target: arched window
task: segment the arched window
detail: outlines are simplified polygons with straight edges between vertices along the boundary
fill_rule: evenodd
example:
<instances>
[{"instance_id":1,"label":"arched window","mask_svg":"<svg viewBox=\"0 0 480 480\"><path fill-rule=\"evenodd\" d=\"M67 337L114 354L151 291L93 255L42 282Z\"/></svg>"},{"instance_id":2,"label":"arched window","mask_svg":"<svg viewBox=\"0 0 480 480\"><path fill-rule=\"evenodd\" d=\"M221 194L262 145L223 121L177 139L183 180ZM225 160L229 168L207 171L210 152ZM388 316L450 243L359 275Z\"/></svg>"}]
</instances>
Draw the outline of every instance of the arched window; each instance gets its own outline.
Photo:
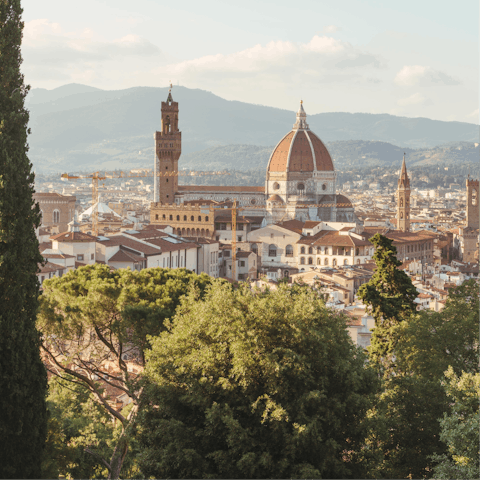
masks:
<instances>
[{"instance_id":1,"label":"arched window","mask_svg":"<svg viewBox=\"0 0 480 480\"><path fill-rule=\"evenodd\" d=\"M403 198L400 198L400 207L403 207Z\"/></svg>"},{"instance_id":2,"label":"arched window","mask_svg":"<svg viewBox=\"0 0 480 480\"><path fill-rule=\"evenodd\" d=\"M357 259L357 264L360 264L360 259Z\"/></svg>"},{"instance_id":3,"label":"arched window","mask_svg":"<svg viewBox=\"0 0 480 480\"><path fill-rule=\"evenodd\" d=\"M58 210L54 210L53 213L53 223L59 223L60 221L60 211Z\"/></svg>"},{"instance_id":4,"label":"arched window","mask_svg":"<svg viewBox=\"0 0 480 480\"><path fill-rule=\"evenodd\" d=\"M305 254L305 248L306 247L302 246L300 252L301 254Z\"/></svg>"},{"instance_id":5,"label":"arched window","mask_svg":"<svg viewBox=\"0 0 480 480\"><path fill-rule=\"evenodd\" d=\"M285 251L285 255L288 257L293 257L293 246L291 245L287 245Z\"/></svg>"},{"instance_id":6,"label":"arched window","mask_svg":"<svg viewBox=\"0 0 480 480\"><path fill-rule=\"evenodd\" d=\"M173 215L169 215L169 220L173 220Z\"/></svg>"},{"instance_id":7,"label":"arched window","mask_svg":"<svg viewBox=\"0 0 480 480\"><path fill-rule=\"evenodd\" d=\"M308 263L309 265L313 265L313 258L311 257L308 258Z\"/></svg>"},{"instance_id":8,"label":"arched window","mask_svg":"<svg viewBox=\"0 0 480 480\"><path fill-rule=\"evenodd\" d=\"M207 222L209 221L209 217L207 215L205 218L206 223Z\"/></svg>"},{"instance_id":9,"label":"arched window","mask_svg":"<svg viewBox=\"0 0 480 480\"><path fill-rule=\"evenodd\" d=\"M194 221L194 217L193 214L191 217L191 221Z\"/></svg>"},{"instance_id":10,"label":"arched window","mask_svg":"<svg viewBox=\"0 0 480 480\"><path fill-rule=\"evenodd\" d=\"M177 221L181 220L180 219L180 217L178 214L176 217Z\"/></svg>"},{"instance_id":11,"label":"arched window","mask_svg":"<svg viewBox=\"0 0 480 480\"><path fill-rule=\"evenodd\" d=\"M332 260L332 266L336 266L337 264L337 262L335 258Z\"/></svg>"},{"instance_id":12,"label":"arched window","mask_svg":"<svg viewBox=\"0 0 480 480\"><path fill-rule=\"evenodd\" d=\"M164 220L166 219L166 215L164 213L162 216L163 221Z\"/></svg>"},{"instance_id":13,"label":"arched window","mask_svg":"<svg viewBox=\"0 0 480 480\"><path fill-rule=\"evenodd\" d=\"M198 216L198 220L200 223L201 219L201 216Z\"/></svg>"},{"instance_id":14,"label":"arched window","mask_svg":"<svg viewBox=\"0 0 480 480\"><path fill-rule=\"evenodd\" d=\"M325 258L324 261L324 265L328 265L329 264L328 259L329 258Z\"/></svg>"},{"instance_id":15,"label":"arched window","mask_svg":"<svg viewBox=\"0 0 480 480\"><path fill-rule=\"evenodd\" d=\"M258 254L258 248L257 244L253 243L255 244L252 244L251 249L251 251L255 253L256 254Z\"/></svg>"},{"instance_id":16,"label":"arched window","mask_svg":"<svg viewBox=\"0 0 480 480\"><path fill-rule=\"evenodd\" d=\"M303 192L305 189L305 185L303 183L299 183L298 185L297 183L297 189L303 193Z\"/></svg>"},{"instance_id":17,"label":"arched window","mask_svg":"<svg viewBox=\"0 0 480 480\"><path fill-rule=\"evenodd\" d=\"M317 258L317 265L321 265L321 259L319 258Z\"/></svg>"},{"instance_id":18,"label":"arched window","mask_svg":"<svg viewBox=\"0 0 480 480\"><path fill-rule=\"evenodd\" d=\"M300 262L301 265L304 265L305 263L305 257L301 257Z\"/></svg>"},{"instance_id":19,"label":"arched window","mask_svg":"<svg viewBox=\"0 0 480 480\"><path fill-rule=\"evenodd\" d=\"M321 252L321 247L318 246L317 249L317 254L320 254Z\"/></svg>"},{"instance_id":20,"label":"arched window","mask_svg":"<svg viewBox=\"0 0 480 480\"><path fill-rule=\"evenodd\" d=\"M400 212L400 219L403 219L403 212Z\"/></svg>"},{"instance_id":21,"label":"arched window","mask_svg":"<svg viewBox=\"0 0 480 480\"><path fill-rule=\"evenodd\" d=\"M349 264L348 259L345 259L344 261L344 265L348 265Z\"/></svg>"},{"instance_id":22,"label":"arched window","mask_svg":"<svg viewBox=\"0 0 480 480\"><path fill-rule=\"evenodd\" d=\"M272 244L270 244L269 247L269 254L268 252L269 257L276 257L277 255L277 249L276 245Z\"/></svg>"},{"instance_id":23,"label":"arched window","mask_svg":"<svg viewBox=\"0 0 480 480\"><path fill-rule=\"evenodd\" d=\"M311 254L313 254L313 247L310 246L308 249L308 253Z\"/></svg>"},{"instance_id":24,"label":"arched window","mask_svg":"<svg viewBox=\"0 0 480 480\"><path fill-rule=\"evenodd\" d=\"M358 257L359 253L359 248L356 248L356 254Z\"/></svg>"},{"instance_id":25,"label":"arched window","mask_svg":"<svg viewBox=\"0 0 480 480\"><path fill-rule=\"evenodd\" d=\"M183 220L186 221L187 221L187 217L185 214Z\"/></svg>"},{"instance_id":26,"label":"arched window","mask_svg":"<svg viewBox=\"0 0 480 480\"><path fill-rule=\"evenodd\" d=\"M206 229L206 236L208 237L210 234L209 229Z\"/></svg>"}]
</instances>

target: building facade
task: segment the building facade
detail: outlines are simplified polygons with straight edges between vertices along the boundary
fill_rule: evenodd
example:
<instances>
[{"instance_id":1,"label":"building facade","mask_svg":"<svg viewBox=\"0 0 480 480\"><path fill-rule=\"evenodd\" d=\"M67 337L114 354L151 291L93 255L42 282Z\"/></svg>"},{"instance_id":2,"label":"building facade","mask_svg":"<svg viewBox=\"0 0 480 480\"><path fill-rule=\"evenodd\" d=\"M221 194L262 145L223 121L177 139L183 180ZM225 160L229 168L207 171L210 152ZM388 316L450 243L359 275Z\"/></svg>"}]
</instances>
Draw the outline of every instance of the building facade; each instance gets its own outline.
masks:
<instances>
[{"instance_id":1,"label":"building facade","mask_svg":"<svg viewBox=\"0 0 480 480\"><path fill-rule=\"evenodd\" d=\"M404 154L400 176L398 181L397 196L397 229L403 232L410 232L410 183L406 168L405 157Z\"/></svg>"},{"instance_id":2,"label":"building facade","mask_svg":"<svg viewBox=\"0 0 480 480\"><path fill-rule=\"evenodd\" d=\"M63 195L56 193L34 193L34 201L38 202L42 217L41 220L41 226L46 227L58 227L58 233L66 232L68 228L68 225L74 218L76 200L76 196Z\"/></svg>"}]
</instances>

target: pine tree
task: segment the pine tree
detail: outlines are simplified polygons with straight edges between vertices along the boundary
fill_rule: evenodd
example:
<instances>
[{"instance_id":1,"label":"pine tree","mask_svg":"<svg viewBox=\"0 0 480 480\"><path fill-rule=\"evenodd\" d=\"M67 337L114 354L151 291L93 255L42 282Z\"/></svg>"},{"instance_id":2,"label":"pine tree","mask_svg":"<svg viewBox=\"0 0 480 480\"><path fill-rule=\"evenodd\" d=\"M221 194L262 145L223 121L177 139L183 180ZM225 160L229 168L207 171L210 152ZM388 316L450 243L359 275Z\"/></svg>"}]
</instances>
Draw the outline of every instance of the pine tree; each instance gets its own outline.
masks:
<instances>
[{"instance_id":1,"label":"pine tree","mask_svg":"<svg viewBox=\"0 0 480 480\"><path fill-rule=\"evenodd\" d=\"M41 474L40 468L45 440L47 418L45 398L47 386L46 372L39 354L40 338L35 324L38 305L39 286L37 277L38 265L42 260L34 230L40 223L39 207L32 201L34 176L31 170L32 166L27 156L28 113L23 104L29 89L20 71L23 22L21 20L22 9L19 0L0 0L0 393L0 478L39 478Z\"/></svg>"},{"instance_id":2,"label":"pine tree","mask_svg":"<svg viewBox=\"0 0 480 480\"><path fill-rule=\"evenodd\" d=\"M376 264L376 269L369 282L361 286L358 292L358 296L367 306L371 307L372 315L375 320L375 328L373 332L371 346L369 352L372 358L377 361L388 359L393 353L395 341L394 331L404 316L415 312L415 305L414 301L417 295L417 291L408 275L398 268L402 263L396 257L397 249L393 245L393 241L377 233L369 240L376 248L373 258Z\"/></svg>"}]
</instances>

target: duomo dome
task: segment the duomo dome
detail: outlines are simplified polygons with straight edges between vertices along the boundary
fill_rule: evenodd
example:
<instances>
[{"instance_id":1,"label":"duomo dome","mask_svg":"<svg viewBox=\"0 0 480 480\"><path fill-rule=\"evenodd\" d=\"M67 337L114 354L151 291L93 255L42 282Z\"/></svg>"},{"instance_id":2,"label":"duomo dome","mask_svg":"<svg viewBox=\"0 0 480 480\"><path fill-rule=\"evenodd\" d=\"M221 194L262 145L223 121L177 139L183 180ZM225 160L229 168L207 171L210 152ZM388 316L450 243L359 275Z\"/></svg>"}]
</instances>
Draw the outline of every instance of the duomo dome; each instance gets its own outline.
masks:
<instances>
[{"instance_id":1,"label":"duomo dome","mask_svg":"<svg viewBox=\"0 0 480 480\"><path fill-rule=\"evenodd\" d=\"M272 152L267 168L267 172L299 172L334 171L333 163L330 155L327 149L319 137L310 130L306 121L306 115L302 102L300 108L297 114L297 121L290 132L285 135Z\"/></svg>"}]
</instances>

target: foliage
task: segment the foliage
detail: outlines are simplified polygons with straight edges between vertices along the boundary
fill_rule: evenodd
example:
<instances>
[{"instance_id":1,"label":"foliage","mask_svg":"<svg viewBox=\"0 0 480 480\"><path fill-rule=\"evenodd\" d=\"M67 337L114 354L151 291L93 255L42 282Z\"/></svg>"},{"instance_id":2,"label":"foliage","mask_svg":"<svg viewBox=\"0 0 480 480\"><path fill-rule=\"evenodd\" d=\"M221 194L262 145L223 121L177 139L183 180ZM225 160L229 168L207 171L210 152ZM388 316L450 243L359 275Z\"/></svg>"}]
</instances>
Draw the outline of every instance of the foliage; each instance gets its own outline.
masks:
<instances>
[{"instance_id":1,"label":"foliage","mask_svg":"<svg viewBox=\"0 0 480 480\"><path fill-rule=\"evenodd\" d=\"M39 355L39 336L35 326L39 287L37 277L38 263L42 262L34 229L40 224L39 207L32 202L34 177L27 154L28 113L23 104L30 87L24 85L24 76L19 72L22 60L20 50L23 26L20 0L0 0L0 389L1 393L0 400L0 436L2 443L0 450L0 478L37 478L41 476L40 470L47 428L47 416L45 400L47 384L46 373Z\"/></svg>"},{"instance_id":2,"label":"foliage","mask_svg":"<svg viewBox=\"0 0 480 480\"><path fill-rule=\"evenodd\" d=\"M376 327L373 332L369 350L370 356L374 361L383 363L390 360L395 347L395 330L403 316L415 312L415 305L414 301L417 295L417 291L407 274L397 268L402 263L396 259L396 249L393 245L393 241L377 233L369 240L375 247L375 252L373 258L376 264L376 268L370 281L360 287L358 291L358 296L366 306L370 307L374 318Z\"/></svg>"},{"instance_id":3,"label":"foliage","mask_svg":"<svg viewBox=\"0 0 480 480\"><path fill-rule=\"evenodd\" d=\"M460 376L456 375L451 366L445 373L446 381L444 385L449 399L453 404L451 414L445 414L440 422L441 428L441 439L448 447L448 454L435 455L434 459L439 462L435 469L435 478L443 479L456 478L480 478L479 451L479 427L480 417L479 412L480 390L480 373L464 373Z\"/></svg>"},{"instance_id":4,"label":"foliage","mask_svg":"<svg viewBox=\"0 0 480 480\"><path fill-rule=\"evenodd\" d=\"M164 320L173 315L182 295L194 284L202 291L211 279L206 275L197 275L184 269L172 270L158 268L143 270L139 272L123 269L112 271L106 265L90 265L72 271L60 278L54 278L44 282L44 293L41 300L39 319L39 325L44 336L43 348L46 355L48 369L56 375L68 381L76 382L88 391L91 396L122 428L112 453L106 456L108 449L88 450L108 468L110 477L118 477L128 451L135 429L136 415L142 390L137 381L138 373L144 366L144 349L147 345L147 335L158 335L164 328ZM110 395L117 396L124 393L133 405L126 416L113 407L108 396L102 394L104 389L110 389ZM132 373L132 368L136 368L137 373Z\"/></svg>"},{"instance_id":5,"label":"foliage","mask_svg":"<svg viewBox=\"0 0 480 480\"><path fill-rule=\"evenodd\" d=\"M311 289L298 288L294 291L284 285L274 292L252 292L245 286L233 290L229 285L214 283L207 291L203 302L193 290L184 300L173 320L168 322L168 330L152 340L152 349L147 354L146 375L150 383L143 398L139 421L140 467L144 475L159 478L300 478L361 478L364 472L355 455L365 435L363 421L377 382L372 370L364 368L365 356L351 341L346 330L344 318L328 310Z\"/></svg>"},{"instance_id":6,"label":"foliage","mask_svg":"<svg viewBox=\"0 0 480 480\"><path fill-rule=\"evenodd\" d=\"M376 460L372 465L371 476L386 478L431 478L438 460L447 458L446 442L439 421L444 416L451 418L451 403L442 385L445 370L450 369L456 376L465 372L476 373L479 360L478 333L478 287L473 280L450 291L444 310L440 312L423 311L404 319L396 329L395 367L383 379L383 390L374 409L370 413L375 426L367 442L369 448Z\"/></svg>"}]
</instances>

